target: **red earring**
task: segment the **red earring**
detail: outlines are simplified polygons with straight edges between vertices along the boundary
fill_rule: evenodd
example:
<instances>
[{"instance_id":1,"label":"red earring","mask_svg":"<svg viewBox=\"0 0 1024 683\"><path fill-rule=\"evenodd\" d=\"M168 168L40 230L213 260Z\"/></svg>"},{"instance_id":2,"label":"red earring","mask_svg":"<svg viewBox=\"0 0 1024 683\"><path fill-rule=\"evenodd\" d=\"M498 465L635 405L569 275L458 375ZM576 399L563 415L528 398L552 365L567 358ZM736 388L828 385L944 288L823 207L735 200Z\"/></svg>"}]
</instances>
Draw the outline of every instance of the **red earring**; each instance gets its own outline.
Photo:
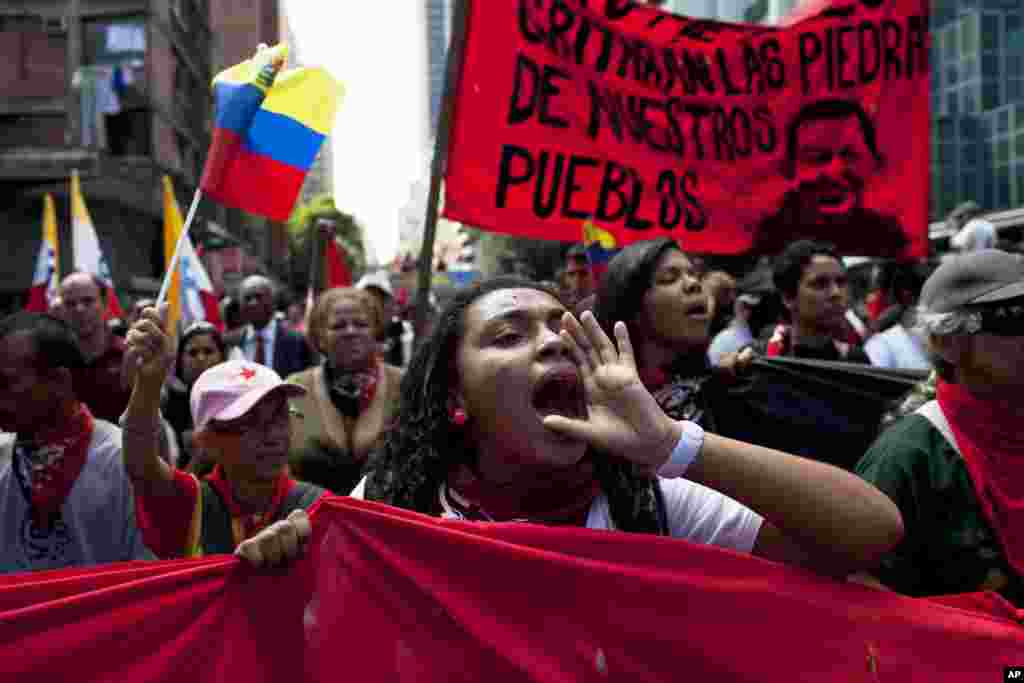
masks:
<instances>
[{"instance_id":1,"label":"red earring","mask_svg":"<svg viewBox=\"0 0 1024 683\"><path fill-rule=\"evenodd\" d=\"M460 408L455 408L450 411L450 420L455 426L459 427L464 426L468 418L464 409Z\"/></svg>"}]
</instances>

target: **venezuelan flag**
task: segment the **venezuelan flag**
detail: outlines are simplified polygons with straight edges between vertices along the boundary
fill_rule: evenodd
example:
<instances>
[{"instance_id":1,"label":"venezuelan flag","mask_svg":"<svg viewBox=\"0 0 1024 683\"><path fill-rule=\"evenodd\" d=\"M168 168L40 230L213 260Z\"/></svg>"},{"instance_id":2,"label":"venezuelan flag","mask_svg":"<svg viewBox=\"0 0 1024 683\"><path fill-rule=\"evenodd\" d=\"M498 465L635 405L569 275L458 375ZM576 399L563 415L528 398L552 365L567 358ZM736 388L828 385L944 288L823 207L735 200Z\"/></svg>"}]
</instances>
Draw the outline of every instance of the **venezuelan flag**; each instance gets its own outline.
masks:
<instances>
[{"instance_id":1,"label":"venezuelan flag","mask_svg":"<svg viewBox=\"0 0 1024 683\"><path fill-rule=\"evenodd\" d=\"M224 71L213 82L216 110L213 140L201 183L203 192L220 203L278 221L287 221L306 175L333 124L343 89L324 69L302 68L281 72L287 53L287 46L280 45L261 50L255 58Z\"/></svg>"},{"instance_id":2,"label":"venezuelan flag","mask_svg":"<svg viewBox=\"0 0 1024 683\"><path fill-rule=\"evenodd\" d=\"M605 230L596 226L592 221L588 220L583 225L582 236L584 245L594 278L599 281L603 276L612 257L620 251L615 238L612 234Z\"/></svg>"}]
</instances>

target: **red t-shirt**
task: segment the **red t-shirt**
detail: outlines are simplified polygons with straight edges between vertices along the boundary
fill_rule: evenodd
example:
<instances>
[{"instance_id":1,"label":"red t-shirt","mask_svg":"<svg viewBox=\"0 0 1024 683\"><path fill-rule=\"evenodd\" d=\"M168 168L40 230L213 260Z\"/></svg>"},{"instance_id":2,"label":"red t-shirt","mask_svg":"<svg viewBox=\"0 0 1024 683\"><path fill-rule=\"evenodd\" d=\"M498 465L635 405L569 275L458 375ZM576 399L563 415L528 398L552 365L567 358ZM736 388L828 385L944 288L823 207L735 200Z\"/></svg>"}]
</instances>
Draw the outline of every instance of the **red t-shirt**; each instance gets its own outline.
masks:
<instances>
[{"instance_id":1,"label":"red t-shirt","mask_svg":"<svg viewBox=\"0 0 1024 683\"><path fill-rule=\"evenodd\" d=\"M122 382L122 371L126 346L125 340L111 333L108 347L102 354L83 368L76 369L73 373L73 383L76 397L89 408L94 417L108 421L116 425L127 406L132 390Z\"/></svg>"}]
</instances>

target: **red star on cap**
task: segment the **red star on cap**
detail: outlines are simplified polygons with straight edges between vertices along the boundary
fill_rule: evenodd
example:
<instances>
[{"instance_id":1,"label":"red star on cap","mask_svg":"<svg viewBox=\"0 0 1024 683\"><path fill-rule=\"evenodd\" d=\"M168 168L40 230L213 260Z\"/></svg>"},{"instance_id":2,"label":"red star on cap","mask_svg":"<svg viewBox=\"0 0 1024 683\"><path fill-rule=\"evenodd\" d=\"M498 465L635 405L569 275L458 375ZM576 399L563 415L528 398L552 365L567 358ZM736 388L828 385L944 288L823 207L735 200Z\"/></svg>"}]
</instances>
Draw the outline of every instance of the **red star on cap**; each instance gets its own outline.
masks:
<instances>
[{"instance_id":1,"label":"red star on cap","mask_svg":"<svg viewBox=\"0 0 1024 683\"><path fill-rule=\"evenodd\" d=\"M252 379L256 375L256 371L250 368L244 368L239 373L242 378L247 381Z\"/></svg>"}]
</instances>

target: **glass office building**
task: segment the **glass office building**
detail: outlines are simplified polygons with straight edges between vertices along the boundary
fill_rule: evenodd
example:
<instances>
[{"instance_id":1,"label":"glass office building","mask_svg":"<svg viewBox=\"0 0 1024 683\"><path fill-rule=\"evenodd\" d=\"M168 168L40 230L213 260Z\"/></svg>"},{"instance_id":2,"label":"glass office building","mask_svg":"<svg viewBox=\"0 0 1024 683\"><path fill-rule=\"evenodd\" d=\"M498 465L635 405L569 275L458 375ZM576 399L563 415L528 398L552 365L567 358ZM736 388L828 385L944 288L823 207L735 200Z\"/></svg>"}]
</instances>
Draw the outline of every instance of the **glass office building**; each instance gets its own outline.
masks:
<instances>
[{"instance_id":1,"label":"glass office building","mask_svg":"<svg viewBox=\"0 0 1024 683\"><path fill-rule=\"evenodd\" d=\"M1024 204L1024 7L1019 0L936 0L932 8L932 35L931 106L932 110L931 211L933 219L940 219L960 202L974 200L986 210L1002 210Z\"/></svg>"}]
</instances>

